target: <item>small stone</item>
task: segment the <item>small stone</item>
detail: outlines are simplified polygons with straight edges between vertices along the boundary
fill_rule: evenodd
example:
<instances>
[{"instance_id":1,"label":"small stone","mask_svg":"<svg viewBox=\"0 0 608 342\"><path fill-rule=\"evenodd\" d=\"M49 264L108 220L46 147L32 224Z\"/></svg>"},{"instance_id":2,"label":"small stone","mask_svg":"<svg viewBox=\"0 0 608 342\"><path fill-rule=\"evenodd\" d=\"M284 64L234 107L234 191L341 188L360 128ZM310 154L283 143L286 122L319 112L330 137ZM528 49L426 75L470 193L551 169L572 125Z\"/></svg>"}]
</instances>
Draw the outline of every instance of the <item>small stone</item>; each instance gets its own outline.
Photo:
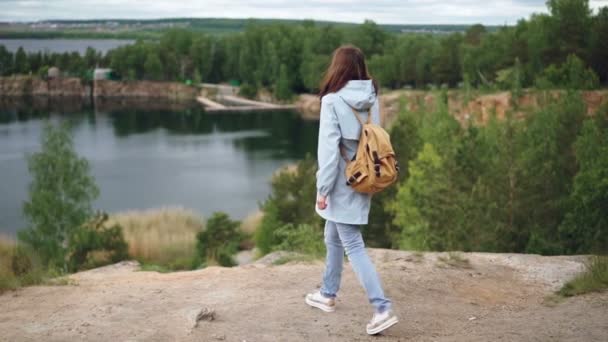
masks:
<instances>
[{"instance_id":1,"label":"small stone","mask_svg":"<svg viewBox=\"0 0 608 342\"><path fill-rule=\"evenodd\" d=\"M471 318L470 316L468 320L471 321L475 320L478 318L474 316L471 316Z\"/></svg>"},{"instance_id":2,"label":"small stone","mask_svg":"<svg viewBox=\"0 0 608 342\"><path fill-rule=\"evenodd\" d=\"M215 318L215 312L212 308L204 308L191 310L188 314L189 324L192 329L196 328L198 325L199 321L213 321Z\"/></svg>"},{"instance_id":3,"label":"small stone","mask_svg":"<svg viewBox=\"0 0 608 342\"><path fill-rule=\"evenodd\" d=\"M222 334L223 335L219 335L213 334L212 337L213 338L217 340L225 340L226 336Z\"/></svg>"}]
</instances>

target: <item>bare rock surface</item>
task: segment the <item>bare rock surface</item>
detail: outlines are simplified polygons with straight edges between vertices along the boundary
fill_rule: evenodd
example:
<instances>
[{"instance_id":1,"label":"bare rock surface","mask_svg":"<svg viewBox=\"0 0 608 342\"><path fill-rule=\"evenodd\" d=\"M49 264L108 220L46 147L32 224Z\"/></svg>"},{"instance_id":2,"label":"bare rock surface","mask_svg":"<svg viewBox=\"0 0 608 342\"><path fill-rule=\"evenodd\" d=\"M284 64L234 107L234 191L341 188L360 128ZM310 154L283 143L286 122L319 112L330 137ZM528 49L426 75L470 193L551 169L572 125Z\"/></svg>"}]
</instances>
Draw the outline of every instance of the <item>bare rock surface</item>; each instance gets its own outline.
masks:
<instances>
[{"instance_id":1,"label":"bare rock surface","mask_svg":"<svg viewBox=\"0 0 608 342\"><path fill-rule=\"evenodd\" d=\"M584 257L576 256L545 257L536 255L473 253L458 254L459 262L445 263L448 253L419 253L369 249L400 322L381 336L366 336L365 324L371 318L372 310L349 265L345 269L336 312L328 314L306 306L303 295L319 286L323 263L293 262L277 266L265 260L234 268L210 267L202 270L170 273L142 272L136 262L125 262L71 275L69 285L28 287L0 295L0 341L255 341L608 341L608 293L594 293L550 303L545 299L563 283L582 270Z\"/></svg>"}]
</instances>

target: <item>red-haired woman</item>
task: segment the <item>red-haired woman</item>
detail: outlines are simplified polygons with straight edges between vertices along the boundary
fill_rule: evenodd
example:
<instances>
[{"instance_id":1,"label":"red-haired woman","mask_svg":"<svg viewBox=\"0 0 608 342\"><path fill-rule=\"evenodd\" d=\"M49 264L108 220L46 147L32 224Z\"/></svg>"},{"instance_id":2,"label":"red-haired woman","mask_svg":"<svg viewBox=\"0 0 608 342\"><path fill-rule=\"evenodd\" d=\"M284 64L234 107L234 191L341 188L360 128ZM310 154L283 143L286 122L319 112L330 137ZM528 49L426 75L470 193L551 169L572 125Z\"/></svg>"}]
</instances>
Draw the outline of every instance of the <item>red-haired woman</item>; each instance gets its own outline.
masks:
<instances>
[{"instance_id":1,"label":"red-haired woman","mask_svg":"<svg viewBox=\"0 0 608 342\"><path fill-rule=\"evenodd\" d=\"M333 312L335 308L335 300L340 284L345 251L355 273L376 311L366 329L368 334L376 334L397 323L398 319L391 311L391 301L385 297L379 277L366 251L359 225L367 225L371 199L371 195L356 192L348 186L344 174L346 163L345 158L352 159L357 149L361 125L352 110L359 112L363 120L367 120L367 115L371 115L372 122L379 124L378 86L368 73L364 56L361 50L353 46L348 45L340 47L334 52L332 60L321 85L321 107L318 150L317 194L316 212L326 220L324 238L327 249L326 265L321 289L306 296L306 303L327 312Z\"/></svg>"}]
</instances>

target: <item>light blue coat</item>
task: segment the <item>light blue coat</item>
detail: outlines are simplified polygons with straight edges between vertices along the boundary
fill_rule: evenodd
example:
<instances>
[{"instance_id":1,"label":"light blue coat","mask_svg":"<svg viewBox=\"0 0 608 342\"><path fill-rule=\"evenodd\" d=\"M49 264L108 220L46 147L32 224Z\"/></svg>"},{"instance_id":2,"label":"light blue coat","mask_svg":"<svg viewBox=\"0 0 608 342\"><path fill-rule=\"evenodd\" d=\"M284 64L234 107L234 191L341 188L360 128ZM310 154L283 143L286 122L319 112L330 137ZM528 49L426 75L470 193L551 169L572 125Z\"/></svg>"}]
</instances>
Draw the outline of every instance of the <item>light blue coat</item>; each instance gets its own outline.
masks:
<instances>
[{"instance_id":1,"label":"light blue coat","mask_svg":"<svg viewBox=\"0 0 608 342\"><path fill-rule=\"evenodd\" d=\"M316 211L322 218L339 223L360 225L367 224L371 200L371 195L356 192L346 185L345 169L346 163L340 152L340 142L344 146L348 159L352 158L356 152L361 129L361 125L357 120L351 108L357 109L362 120L367 120L367 111L371 107L372 123L380 124L379 106L374 88L371 80L351 80L338 92L325 95L321 100L321 105L318 147L318 155L317 190L320 195L328 196L326 209L321 210L315 205Z\"/></svg>"}]
</instances>

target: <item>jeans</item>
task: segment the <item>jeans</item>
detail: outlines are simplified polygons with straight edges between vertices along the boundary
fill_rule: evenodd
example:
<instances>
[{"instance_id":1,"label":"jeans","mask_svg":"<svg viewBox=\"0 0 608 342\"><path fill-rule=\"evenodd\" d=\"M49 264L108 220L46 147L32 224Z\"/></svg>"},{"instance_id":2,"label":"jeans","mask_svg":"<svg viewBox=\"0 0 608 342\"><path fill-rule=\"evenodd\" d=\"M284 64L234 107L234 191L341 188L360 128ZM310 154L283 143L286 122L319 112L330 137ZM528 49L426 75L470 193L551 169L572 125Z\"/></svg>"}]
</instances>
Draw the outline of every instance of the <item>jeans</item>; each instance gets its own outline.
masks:
<instances>
[{"instance_id":1,"label":"jeans","mask_svg":"<svg viewBox=\"0 0 608 342\"><path fill-rule=\"evenodd\" d=\"M366 251L359 226L326 221L324 235L327 252L326 263L326 267L320 292L324 297L334 298L339 290L343 265L344 251L346 251L348 258L357 277L367 294L369 301L374 307L377 313L381 313L391 308L391 302L385 297L380 280L375 268Z\"/></svg>"}]
</instances>

